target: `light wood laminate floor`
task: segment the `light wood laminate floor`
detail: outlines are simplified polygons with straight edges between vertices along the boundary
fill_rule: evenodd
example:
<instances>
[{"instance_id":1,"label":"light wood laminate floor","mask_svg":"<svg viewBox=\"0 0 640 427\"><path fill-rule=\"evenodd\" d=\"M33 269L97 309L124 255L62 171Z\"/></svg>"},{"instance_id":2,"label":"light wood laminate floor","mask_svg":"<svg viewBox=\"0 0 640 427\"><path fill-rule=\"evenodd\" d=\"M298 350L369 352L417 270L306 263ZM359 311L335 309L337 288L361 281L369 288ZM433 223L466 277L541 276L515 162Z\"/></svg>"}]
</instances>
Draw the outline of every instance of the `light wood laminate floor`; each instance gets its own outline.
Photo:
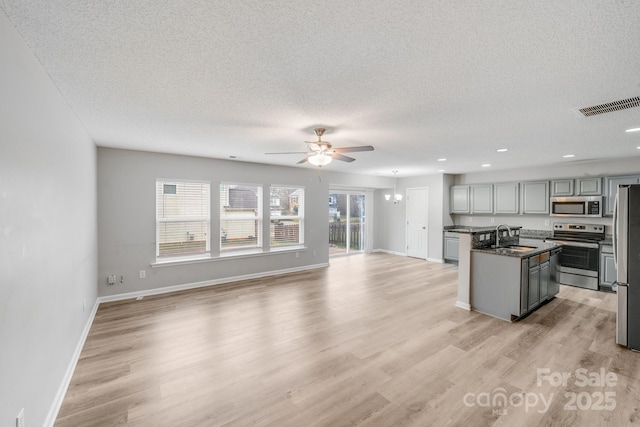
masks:
<instances>
[{"instance_id":1,"label":"light wood laminate floor","mask_svg":"<svg viewBox=\"0 0 640 427\"><path fill-rule=\"evenodd\" d=\"M556 298L526 319L512 324L481 314L456 308L457 267L387 254L371 254L332 259L328 268L100 305L57 420L56 426L344 426L349 425L372 426L623 426L640 424L640 354L615 345L615 295L564 286ZM547 368L551 379L568 372L564 385L545 380L538 384L538 369ZM595 375L602 372L617 377L616 385L595 383ZM593 379L592 383L581 387L583 373ZM501 394L507 397L506 406L499 406Z\"/></svg>"}]
</instances>

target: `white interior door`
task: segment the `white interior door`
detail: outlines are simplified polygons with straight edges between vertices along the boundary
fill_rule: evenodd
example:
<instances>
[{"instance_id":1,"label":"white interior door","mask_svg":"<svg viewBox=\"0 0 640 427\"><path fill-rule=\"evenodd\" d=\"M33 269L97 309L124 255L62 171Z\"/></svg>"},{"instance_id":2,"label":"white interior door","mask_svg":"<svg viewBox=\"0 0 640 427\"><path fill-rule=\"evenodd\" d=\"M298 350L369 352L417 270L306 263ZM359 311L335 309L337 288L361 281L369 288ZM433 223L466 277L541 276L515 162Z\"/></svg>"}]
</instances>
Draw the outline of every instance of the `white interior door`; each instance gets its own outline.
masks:
<instances>
[{"instance_id":1,"label":"white interior door","mask_svg":"<svg viewBox=\"0 0 640 427\"><path fill-rule=\"evenodd\" d=\"M428 188L408 188L406 196L407 228L407 255L415 258L427 259L428 253Z\"/></svg>"}]
</instances>

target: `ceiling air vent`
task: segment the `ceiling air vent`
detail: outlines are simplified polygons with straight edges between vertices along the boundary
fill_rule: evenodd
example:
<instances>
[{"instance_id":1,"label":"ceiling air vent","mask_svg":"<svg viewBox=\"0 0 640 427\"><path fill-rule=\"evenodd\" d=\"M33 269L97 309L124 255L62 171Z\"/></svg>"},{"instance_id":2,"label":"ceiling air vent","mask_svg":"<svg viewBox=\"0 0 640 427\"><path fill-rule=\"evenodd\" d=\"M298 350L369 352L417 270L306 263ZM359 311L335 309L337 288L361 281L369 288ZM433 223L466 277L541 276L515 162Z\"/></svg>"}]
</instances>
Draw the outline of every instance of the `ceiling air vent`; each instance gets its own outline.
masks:
<instances>
[{"instance_id":1,"label":"ceiling air vent","mask_svg":"<svg viewBox=\"0 0 640 427\"><path fill-rule=\"evenodd\" d=\"M617 101L612 102L595 106L579 109L580 113L587 117L600 114L617 111L634 107L640 107L640 97L634 97L628 99Z\"/></svg>"}]
</instances>

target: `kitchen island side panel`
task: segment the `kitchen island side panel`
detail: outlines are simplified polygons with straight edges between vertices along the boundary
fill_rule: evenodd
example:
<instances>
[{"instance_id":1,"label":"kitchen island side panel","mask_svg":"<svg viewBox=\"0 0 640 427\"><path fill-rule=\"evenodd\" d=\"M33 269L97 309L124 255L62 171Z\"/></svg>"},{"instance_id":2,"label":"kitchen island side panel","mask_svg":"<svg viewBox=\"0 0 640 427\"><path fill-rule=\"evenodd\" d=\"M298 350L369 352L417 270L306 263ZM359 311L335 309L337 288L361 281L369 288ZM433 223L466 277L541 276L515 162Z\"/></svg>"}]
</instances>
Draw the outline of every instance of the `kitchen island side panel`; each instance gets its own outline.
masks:
<instances>
[{"instance_id":1,"label":"kitchen island side panel","mask_svg":"<svg viewBox=\"0 0 640 427\"><path fill-rule=\"evenodd\" d=\"M471 252L471 305L473 310L500 318L511 322L511 315L519 316L520 311L521 273L522 258L502 256L479 252Z\"/></svg>"}]
</instances>

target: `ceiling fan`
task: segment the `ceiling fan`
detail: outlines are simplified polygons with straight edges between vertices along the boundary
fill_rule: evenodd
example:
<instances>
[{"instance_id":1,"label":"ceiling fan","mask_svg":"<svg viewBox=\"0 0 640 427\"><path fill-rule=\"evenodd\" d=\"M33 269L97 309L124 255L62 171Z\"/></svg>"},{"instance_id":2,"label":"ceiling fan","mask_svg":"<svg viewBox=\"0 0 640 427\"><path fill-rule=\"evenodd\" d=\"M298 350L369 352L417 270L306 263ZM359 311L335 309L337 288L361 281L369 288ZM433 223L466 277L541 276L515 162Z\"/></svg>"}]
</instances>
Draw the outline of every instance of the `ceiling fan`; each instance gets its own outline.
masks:
<instances>
[{"instance_id":1,"label":"ceiling fan","mask_svg":"<svg viewBox=\"0 0 640 427\"><path fill-rule=\"evenodd\" d=\"M328 141L324 141L320 138L324 135L326 128L316 128L314 131L318 138L318 141L305 141L308 145L309 150L305 152L289 152L267 153L265 154L304 154L307 156L296 164L301 164L308 162L316 166L321 167L329 163L334 159L347 162L352 162L356 160L351 157L345 156L341 153L359 152L364 151L373 151L375 147L371 146L345 147L339 148L332 148L332 144Z\"/></svg>"}]
</instances>

